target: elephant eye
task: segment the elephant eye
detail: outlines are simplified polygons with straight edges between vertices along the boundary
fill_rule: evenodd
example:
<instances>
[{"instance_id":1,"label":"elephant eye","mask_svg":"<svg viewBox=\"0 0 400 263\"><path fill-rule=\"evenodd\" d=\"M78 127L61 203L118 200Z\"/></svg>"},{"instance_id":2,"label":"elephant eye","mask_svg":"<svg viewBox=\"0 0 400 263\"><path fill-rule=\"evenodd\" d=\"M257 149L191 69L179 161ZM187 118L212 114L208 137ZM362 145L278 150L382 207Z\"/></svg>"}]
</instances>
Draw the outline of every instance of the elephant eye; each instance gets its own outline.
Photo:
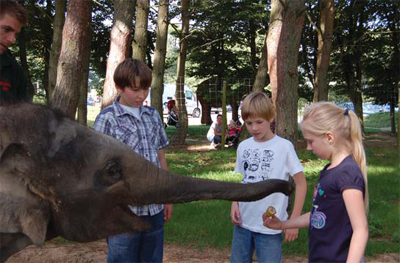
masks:
<instances>
[{"instance_id":1,"label":"elephant eye","mask_svg":"<svg viewBox=\"0 0 400 263\"><path fill-rule=\"evenodd\" d=\"M94 184L96 188L102 188L110 186L114 184L120 180L123 176L123 168L119 161L117 160L112 160L108 162L108 163L95 173L94 180Z\"/></svg>"}]
</instances>

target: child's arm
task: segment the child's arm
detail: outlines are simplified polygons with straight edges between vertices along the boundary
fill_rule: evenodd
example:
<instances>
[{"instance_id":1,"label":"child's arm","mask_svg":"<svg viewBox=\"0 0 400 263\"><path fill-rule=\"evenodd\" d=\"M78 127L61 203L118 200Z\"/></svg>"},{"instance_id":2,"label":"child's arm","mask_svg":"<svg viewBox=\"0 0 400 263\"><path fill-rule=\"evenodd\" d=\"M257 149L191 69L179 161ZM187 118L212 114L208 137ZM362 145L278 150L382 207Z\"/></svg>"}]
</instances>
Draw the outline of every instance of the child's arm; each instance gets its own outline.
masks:
<instances>
[{"instance_id":1,"label":"child's arm","mask_svg":"<svg viewBox=\"0 0 400 263\"><path fill-rule=\"evenodd\" d=\"M231 206L231 212L230 216L231 216L232 223L236 225L241 226L242 222L240 217L239 204L238 202L234 201Z\"/></svg>"},{"instance_id":2,"label":"child's arm","mask_svg":"<svg viewBox=\"0 0 400 263\"><path fill-rule=\"evenodd\" d=\"M303 172L300 172L294 175L294 181L296 185L294 204L292 213L289 219L293 219L300 216L304 203L306 195L307 190L307 186L305 177ZM284 242L288 242L293 241L298 238L298 228L291 228L293 229L289 229L285 230L285 235Z\"/></svg>"},{"instance_id":3,"label":"child's arm","mask_svg":"<svg viewBox=\"0 0 400 263\"><path fill-rule=\"evenodd\" d=\"M274 215L271 217L267 217L265 212L262 217L264 226L266 226L272 229L280 230L296 228L305 228L309 226L310 212L308 212L298 217L285 221L281 221Z\"/></svg>"},{"instance_id":4,"label":"child's arm","mask_svg":"<svg viewBox=\"0 0 400 263\"><path fill-rule=\"evenodd\" d=\"M368 238L368 225L366 215L365 206L363 198L363 194L360 190L354 189L347 189L343 191L343 197L348 215L349 215L350 220L353 230L347 262L360 262L363 258Z\"/></svg>"},{"instance_id":5,"label":"child's arm","mask_svg":"<svg viewBox=\"0 0 400 263\"><path fill-rule=\"evenodd\" d=\"M164 204L164 222L167 223L171 218L173 213L173 209L172 204ZM162 169L167 170L168 170L168 167L164 151L161 148L158 152L158 156L160 163Z\"/></svg>"}]
</instances>

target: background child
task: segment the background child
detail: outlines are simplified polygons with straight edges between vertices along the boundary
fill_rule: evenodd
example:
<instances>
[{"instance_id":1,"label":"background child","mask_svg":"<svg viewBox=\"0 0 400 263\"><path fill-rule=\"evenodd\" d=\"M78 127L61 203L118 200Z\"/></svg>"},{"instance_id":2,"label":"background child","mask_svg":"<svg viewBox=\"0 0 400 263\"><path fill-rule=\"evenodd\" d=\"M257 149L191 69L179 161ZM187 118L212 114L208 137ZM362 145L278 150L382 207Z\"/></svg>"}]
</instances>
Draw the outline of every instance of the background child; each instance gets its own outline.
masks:
<instances>
[{"instance_id":1,"label":"background child","mask_svg":"<svg viewBox=\"0 0 400 263\"><path fill-rule=\"evenodd\" d=\"M307 110L301 125L304 137L307 142L307 149L313 151L320 159L327 159L331 161L320 173L320 177L314 192L312 211L294 219L282 222L276 217L267 218L265 214L263 215L264 225L276 229L285 229L309 226L309 262L361 262L363 257L368 237L368 227L366 213L368 201L365 153L363 147L360 123L354 111L344 110L330 102L322 102L313 105Z\"/></svg>"},{"instance_id":2,"label":"background child","mask_svg":"<svg viewBox=\"0 0 400 263\"><path fill-rule=\"evenodd\" d=\"M253 183L269 179L276 179L289 180L289 176L293 176L296 186L294 206L291 218L297 218L301 213L307 189L306 181L303 172L303 168L290 141L273 134L270 128L270 123L274 116L274 110L269 97L261 92L253 92L245 98L242 108L242 116L249 133L253 136L239 144L235 170L243 175L242 183ZM282 254L282 231L265 228L261 217L269 205L275 207L278 217L287 218L288 197L280 193L275 193L261 200L254 202L233 202L231 208L231 219L234 225L234 230L231 254L231 262L251 263L254 250L256 250L258 262L281 262ZM285 241L294 241L298 235L298 229L285 230Z\"/></svg>"},{"instance_id":3,"label":"background child","mask_svg":"<svg viewBox=\"0 0 400 263\"><path fill-rule=\"evenodd\" d=\"M239 130L237 126L235 121L231 119L228 125L228 131L226 141L226 143L230 145L237 146L238 140Z\"/></svg>"},{"instance_id":4,"label":"background child","mask_svg":"<svg viewBox=\"0 0 400 263\"><path fill-rule=\"evenodd\" d=\"M162 121L158 113L154 108L142 105L148 94L152 78L152 74L149 68L141 61L134 59L127 59L119 64L114 73L114 80L119 96L112 105L102 110L97 117L94 125L94 129L101 132L116 138L129 146L134 151L161 168L168 170L167 164L163 150L169 143L168 139L165 133ZM130 206L132 212L144 219L151 225L151 229L147 231L121 234L107 238L108 248L108 262L162 262L163 252L164 221L168 222L172 215L172 205L154 205L136 207Z\"/></svg>"},{"instance_id":5,"label":"background child","mask_svg":"<svg viewBox=\"0 0 400 263\"><path fill-rule=\"evenodd\" d=\"M168 125L178 127L179 125L178 109L176 105L175 100L169 100L167 103L168 115L167 119L167 123Z\"/></svg>"}]
</instances>

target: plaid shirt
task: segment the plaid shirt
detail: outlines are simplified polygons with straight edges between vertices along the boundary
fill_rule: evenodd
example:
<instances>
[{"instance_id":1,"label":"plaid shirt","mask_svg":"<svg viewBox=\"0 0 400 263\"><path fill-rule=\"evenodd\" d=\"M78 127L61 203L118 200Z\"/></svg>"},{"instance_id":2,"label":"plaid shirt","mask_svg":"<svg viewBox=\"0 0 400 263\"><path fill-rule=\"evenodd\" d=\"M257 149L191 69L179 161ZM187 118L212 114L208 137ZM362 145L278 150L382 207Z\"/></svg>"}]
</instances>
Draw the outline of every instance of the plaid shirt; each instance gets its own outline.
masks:
<instances>
[{"instance_id":1,"label":"plaid shirt","mask_svg":"<svg viewBox=\"0 0 400 263\"><path fill-rule=\"evenodd\" d=\"M159 150L168 146L169 142L159 115L157 111L151 107L145 106L139 107L141 119L138 119L129 112L124 109L119 103L119 97L113 104L102 110L95 120L94 129L98 131L111 136L126 144L135 152L139 154L159 167L161 167L158 157L158 152ZM139 206L130 206L131 210L137 215L141 216L148 215L154 215L162 211L164 205L152 204L153 205Z\"/></svg>"}]
</instances>

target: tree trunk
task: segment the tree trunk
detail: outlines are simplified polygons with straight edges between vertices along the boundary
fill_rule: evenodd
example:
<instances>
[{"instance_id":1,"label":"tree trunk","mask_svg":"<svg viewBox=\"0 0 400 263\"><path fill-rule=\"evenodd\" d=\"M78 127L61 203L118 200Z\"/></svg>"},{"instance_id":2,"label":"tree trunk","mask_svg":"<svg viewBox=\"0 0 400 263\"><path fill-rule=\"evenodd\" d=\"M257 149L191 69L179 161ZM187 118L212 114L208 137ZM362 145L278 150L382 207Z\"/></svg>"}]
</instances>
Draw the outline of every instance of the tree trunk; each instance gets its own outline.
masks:
<instances>
[{"instance_id":1,"label":"tree trunk","mask_svg":"<svg viewBox=\"0 0 400 263\"><path fill-rule=\"evenodd\" d=\"M398 25L396 28L395 18L391 18L392 22L388 25L391 32L392 36L393 55L391 61L391 67L393 82L393 86L391 98L390 114L391 124L391 131L394 135L396 132L396 126L395 121L396 119L395 114L396 98L395 100L396 94L396 90L400 90L400 78L399 74L400 70L400 62L399 64L400 59L399 40L399 36ZM399 122L398 124L397 135L398 140L397 143L400 149L400 114L398 114ZM400 91L397 95L400 102ZM397 13L393 9L393 13Z\"/></svg>"},{"instance_id":2,"label":"tree trunk","mask_svg":"<svg viewBox=\"0 0 400 263\"><path fill-rule=\"evenodd\" d=\"M364 33L364 20L363 11L366 4L362 1L352 0L350 4L352 8L349 14L349 19L350 23L349 32L345 41L348 47L345 49L343 41L340 37L338 38L341 48L341 53L343 54L342 65L349 96L354 105L355 111L361 123L362 131L364 131L363 115L362 108L362 64L361 66L362 51L359 46L356 45L358 41Z\"/></svg>"},{"instance_id":3,"label":"tree trunk","mask_svg":"<svg viewBox=\"0 0 400 263\"><path fill-rule=\"evenodd\" d=\"M177 71L176 92L175 96L177 101L179 113L179 126L177 130L177 136L176 143L180 145L184 144L185 142L188 130L188 117L185 102L184 86L185 84L185 71L186 55L188 43L189 27L189 0L182 0L181 3L182 25L182 31L180 39L180 48L178 60L177 65Z\"/></svg>"},{"instance_id":4,"label":"tree trunk","mask_svg":"<svg viewBox=\"0 0 400 263\"><path fill-rule=\"evenodd\" d=\"M117 92L115 88L113 77L114 72L117 66L129 56L129 52L131 41L132 22L135 8L135 1L115 0L114 3L114 15L113 26L110 34L111 36L109 55L107 61L106 75L103 90L103 95L101 108L104 108L110 105L114 100L117 95Z\"/></svg>"},{"instance_id":5,"label":"tree trunk","mask_svg":"<svg viewBox=\"0 0 400 263\"><path fill-rule=\"evenodd\" d=\"M300 40L304 22L305 0L291 1L290 3L277 0L272 0L272 7L270 17L270 25L267 39L268 57L268 65L272 95L272 99L276 108L276 133L281 136L291 141L296 148L297 144L298 132L297 109L298 93L297 87L298 85L298 73L297 69ZM281 3L287 3L284 7Z\"/></svg>"},{"instance_id":6,"label":"tree trunk","mask_svg":"<svg viewBox=\"0 0 400 263\"><path fill-rule=\"evenodd\" d=\"M48 104L50 104L50 99L52 96L56 84L57 72L57 66L61 48L62 42L62 34L65 18L66 4L66 0L55 0L55 14L53 22L53 35L49 61L48 84L48 91L46 95L48 100Z\"/></svg>"},{"instance_id":7,"label":"tree trunk","mask_svg":"<svg viewBox=\"0 0 400 263\"><path fill-rule=\"evenodd\" d=\"M261 57L257 72L253 86L253 90L256 91L264 91L264 87L266 86L266 83L268 71L268 66L267 47L267 43L266 45L267 38L267 34L265 37L264 45L263 45Z\"/></svg>"},{"instance_id":8,"label":"tree trunk","mask_svg":"<svg viewBox=\"0 0 400 263\"><path fill-rule=\"evenodd\" d=\"M146 56L147 40L148 15L149 13L149 0L137 0L137 9L136 16L135 31L134 38L132 46L133 46L133 58L146 62L145 60Z\"/></svg>"},{"instance_id":9,"label":"tree trunk","mask_svg":"<svg viewBox=\"0 0 400 263\"><path fill-rule=\"evenodd\" d=\"M155 50L153 64L153 75L151 87L152 88L151 97L151 106L155 108L159 113L162 119L163 115L163 107L162 102L163 87L164 77L165 63L167 42L168 28L169 23L168 16L169 0L160 0L159 4L157 24L156 49Z\"/></svg>"},{"instance_id":10,"label":"tree trunk","mask_svg":"<svg viewBox=\"0 0 400 263\"><path fill-rule=\"evenodd\" d=\"M211 125L212 123L211 114L211 104L205 99L198 94L197 93L197 97L201 105L202 110L201 117L201 124L207 125Z\"/></svg>"},{"instance_id":11,"label":"tree trunk","mask_svg":"<svg viewBox=\"0 0 400 263\"><path fill-rule=\"evenodd\" d=\"M49 103L49 70L50 56L52 41L52 30L48 28L48 25L44 24L42 24L42 31L41 29L44 39L44 70L42 78L43 86L46 92L46 95L47 103ZM46 0L46 7L45 11L47 19L48 19L49 21L52 16L52 8L53 8L51 0Z\"/></svg>"},{"instance_id":12,"label":"tree trunk","mask_svg":"<svg viewBox=\"0 0 400 263\"><path fill-rule=\"evenodd\" d=\"M63 31L61 51L57 71L57 77L56 86L51 101L52 106L61 110L64 114L74 120L78 102L80 85L82 81L83 64L85 47L89 41L89 32L91 12L91 1L69 0L68 5L67 17L65 23Z\"/></svg>"},{"instance_id":13,"label":"tree trunk","mask_svg":"<svg viewBox=\"0 0 400 263\"><path fill-rule=\"evenodd\" d=\"M320 0L320 23L318 33L318 51L317 56L316 75L314 93L314 102L321 101L328 101L328 85L327 76L329 64L331 50L332 44L333 26L334 20L334 0Z\"/></svg>"},{"instance_id":14,"label":"tree trunk","mask_svg":"<svg viewBox=\"0 0 400 263\"><path fill-rule=\"evenodd\" d=\"M83 125L87 125L87 102L88 88L89 72L91 44L91 40L92 32L90 28L89 33L89 41L86 43L85 48L86 50L82 53L84 54L83 63L83 69L82 73L83 77L80 86L79 94L78 111L78 122L82 124Z\"/></svg>"}]
</instances>

